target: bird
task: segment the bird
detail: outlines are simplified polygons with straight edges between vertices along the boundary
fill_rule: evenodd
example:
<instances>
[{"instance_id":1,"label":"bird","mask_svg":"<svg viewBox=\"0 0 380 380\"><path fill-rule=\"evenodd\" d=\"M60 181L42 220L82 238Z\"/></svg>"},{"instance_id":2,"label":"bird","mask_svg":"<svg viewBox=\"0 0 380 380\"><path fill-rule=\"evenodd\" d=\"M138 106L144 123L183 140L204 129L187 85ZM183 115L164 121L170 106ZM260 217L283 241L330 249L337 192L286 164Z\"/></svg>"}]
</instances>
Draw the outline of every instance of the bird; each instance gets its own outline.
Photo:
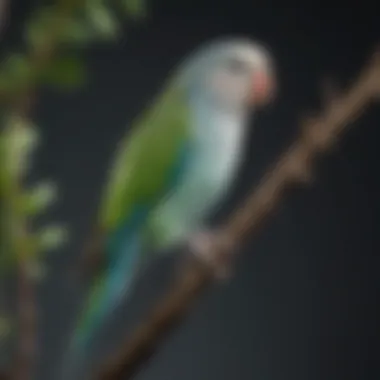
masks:
<instances>
[{"instance_id":1,"label":"bird","mask_svg":"<svg viewBox=\"0 0 380 380\"><path fill-rule=\"evenodd\" d=\"M96 224L103 237L102 264L95 272L88 300L75 330L73 349L85 351L90 344L95 333L110 314L131 290L138 274L150 260L152 251L162 252L181 242L186 242L193 251L221 272L223 268L216 258L210 256L208 247L211 243L224 240L222 234L205 226L206 219L224 199L235 178L244 153L244 144L250 130L250 119L255 110L269 103L274 96L276 84L273 59L267 48L255 41L244 37L226 37L206 43L188 55L168 77L164 84L163 89L147 107L131 124L131 131L120 140L102 197Z\"/></svg>"}]
</instances>

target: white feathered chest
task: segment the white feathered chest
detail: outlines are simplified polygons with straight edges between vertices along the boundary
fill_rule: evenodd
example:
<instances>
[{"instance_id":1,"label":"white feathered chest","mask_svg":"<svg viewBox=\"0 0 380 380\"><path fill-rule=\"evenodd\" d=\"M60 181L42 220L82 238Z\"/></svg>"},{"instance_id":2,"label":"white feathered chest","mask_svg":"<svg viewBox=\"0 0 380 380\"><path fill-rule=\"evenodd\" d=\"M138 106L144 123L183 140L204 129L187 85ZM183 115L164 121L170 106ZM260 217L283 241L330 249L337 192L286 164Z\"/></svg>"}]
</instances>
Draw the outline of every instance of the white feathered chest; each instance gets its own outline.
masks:
<instances>
[{"instance_id":1,"label":"white feathered chest","mask_svg":"<svg viewBox=\"0 0 380 380\"><path fill-rule=\"evenodd\" d=\"M194 182L200 193L211 198L207 200L212 203L216 203L223 194L233 179L240 161L242 154L242 144L245 133L245 126L242 119L235 115L223 114L218 113L204 118L200 117L195 125L195 138L194 157L188 174L186 182Z\"/></svg>"},{"instance_id":2,"label":"white feathered chest","mask_svg":"<svg viewBox=\"0 0 380 380\"><path fill-rule=\"evenodd\" d=\"M224 197L233 181L242 157L244 139L246 135L246 123L242 115L206 112L198 109L198 112L194 112L192 121L194 136L192 151L188 166L180 185L158 207L155 213L155 227L159 229L163 246L184 238L195 229L201 228L202 222Z\"/></svg>"}]
</instances>

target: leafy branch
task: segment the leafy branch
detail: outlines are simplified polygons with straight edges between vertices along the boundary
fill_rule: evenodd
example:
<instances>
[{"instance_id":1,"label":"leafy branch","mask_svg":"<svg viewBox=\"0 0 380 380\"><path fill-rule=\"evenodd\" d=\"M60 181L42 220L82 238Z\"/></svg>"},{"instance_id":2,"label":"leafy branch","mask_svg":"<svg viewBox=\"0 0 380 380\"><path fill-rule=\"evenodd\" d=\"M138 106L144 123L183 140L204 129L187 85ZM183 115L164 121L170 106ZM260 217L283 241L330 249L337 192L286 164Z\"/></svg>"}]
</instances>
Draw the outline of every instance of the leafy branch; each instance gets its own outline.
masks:
<instances>
[{"instance_id":1,"label":"leafy branch","mask_svg":"<svg viewBox=\"0 0 380 380\"><path fill-rule=\"evenodd\" d=\"M11 374L0 376L17 380L27 380L33 376L37 350L37 317L35 284L44 252L60 246L66 238L66 233L61 227L49 226L37 232L32 227L33 219L46 210L56 198L55 186L48 182L37 184L33 189L26 189L25 183L31 168L31 159L37 148L40 138L38 130L29 120L29 114L38 89L45 84L67 90L72 90L84 84L86 69L81 59L73 53L73 49L89 45L93 42L101 40L108 42L113 41L120 35L121 25L113 8L104 0L57 0L56 2L36 9L27 23L25 31L26 52L7 54L0 67L0 100L2 107L0 139L0 198L2 205L0 212L0 234L1 238L0 251L0 271L3 276L17 270L18 280L18 346L12 366L13 370ZM123 8L125 14L135 19L144 16L144 4L142 0L121 0L116 5ZM3 0L1 10L5 11L7 4ZM2 13L2 22L6 16Z\"/></svg>"},{"instance_id":2,"label":"leafy branch","mask_svg":"<svg viewBox=\"0 0 380 380\"><path fill-rule=\"evenodd\" d=\"M311 176L311 169L312 159L328 150L336 141L339 136L364 110L374 98L378 99L380 94L380 50L373 58L362 72L357 81L346 93L339 94L326 93L327 104L320 116L302 121L301 135L290 147L263 179L258 188L252 190L252 195L236 211L224 226L223 231L233 242L241 244L247 236L257 232L271 212L275 210L285 191L295 184L300 183L309 183ZM177 276L167 295L157 301L156 305L143 323L135 329L131 337L127 337L125 342L120 348L118 353L104 363L94 378L101 380L124 380L132 378L141 367L153 354L158 346L169 332L180 323L197 297L202 293L213 280L213 274L210 267L201 262L192 255L193 259L189 263L181 276ZM223 254L215 249L213 253L216 255Z\"/></svg>"},{"instance_id":3,"label":"leafy branch","mask_svg":"<svg viewBox=\"0 0 380 380\"><path fill-rule=\"evenodd\" d=\"M34 299L34 283L38 278L36 271L39 264L39 260L44 252L55 248L63 241L64 233L60 227L52 226L46 227L40 231L31 231L31 219L45 210L54 199L54 188L47 183L42 183L29 190L23 188L23 183L31 162L31 156L37 147L38 135L35 128L20 117L15 115L10 117L6 120L1 137L1 196L3 201L2 214L6 231L4 235L6 249L2 253L3 269L12 271L13 267L18 267L18 287L19 321L18 325L19 345L15 378L25 378L25 371L30 371L35 351L36 331L36 313Z\"/></svg>"}]
</instances>

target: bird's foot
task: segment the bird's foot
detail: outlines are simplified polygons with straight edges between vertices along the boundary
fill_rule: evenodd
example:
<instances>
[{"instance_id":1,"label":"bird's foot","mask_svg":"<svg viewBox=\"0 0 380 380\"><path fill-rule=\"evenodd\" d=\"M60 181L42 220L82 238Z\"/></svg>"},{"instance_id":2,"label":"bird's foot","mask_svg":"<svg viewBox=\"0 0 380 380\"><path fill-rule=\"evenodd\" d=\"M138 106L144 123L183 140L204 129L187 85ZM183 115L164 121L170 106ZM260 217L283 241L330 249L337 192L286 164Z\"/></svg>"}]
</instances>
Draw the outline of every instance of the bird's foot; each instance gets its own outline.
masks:
<instances>
[{"instance_id":1,"label":"bird's foot","mask_svg":"<svg viewBox=\"0 0 380 380\"><path fill-rule=\"evenodd\" d=\"M199 259L211 267L218 279L226 279L230 277L232 273L232 260L236 249L234 242L225 234L220 231L203 231L197 233L190 238L189 243L189 247L192 253Z\"/></svg>"}]
</instances>

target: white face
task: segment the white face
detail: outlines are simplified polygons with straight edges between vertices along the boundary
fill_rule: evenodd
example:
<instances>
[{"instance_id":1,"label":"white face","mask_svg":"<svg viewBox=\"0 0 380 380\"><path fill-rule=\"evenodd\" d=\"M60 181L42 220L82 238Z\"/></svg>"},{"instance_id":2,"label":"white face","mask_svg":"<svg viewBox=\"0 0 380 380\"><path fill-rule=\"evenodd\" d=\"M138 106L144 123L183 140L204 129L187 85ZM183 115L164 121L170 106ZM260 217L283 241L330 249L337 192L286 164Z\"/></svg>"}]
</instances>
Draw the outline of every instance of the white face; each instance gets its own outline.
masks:
<instances>
[{"instance_id":1,"label":"white face","mask_svg":"<svg viewBox=\"0 0 380 380\"><path fill-rule=\"evenodd\" d=\"M240 108L246 108L252 106L259 106L267 103L274 96L274 77L267 53L263 49L253 45L237 45L220 53L208 75L205 79L213 95L219 101L228 106Z\"/></svg>"},{"instance_id":2,"label":"white face","mask_svg":"<svg viewBox=\"0 0 380 380\"><path fill-rule=\"evenodd\" d=\"M266 104L272 99L275 89L275 81L271 59L267 51L263 47L246 40L226 40L219 42L210 44L201 50L188 61L188 67L190 75L188 76L189 84L195 86L209 97L223 107L230 109L246 109Z\"/></svg>"}]
</instances>

